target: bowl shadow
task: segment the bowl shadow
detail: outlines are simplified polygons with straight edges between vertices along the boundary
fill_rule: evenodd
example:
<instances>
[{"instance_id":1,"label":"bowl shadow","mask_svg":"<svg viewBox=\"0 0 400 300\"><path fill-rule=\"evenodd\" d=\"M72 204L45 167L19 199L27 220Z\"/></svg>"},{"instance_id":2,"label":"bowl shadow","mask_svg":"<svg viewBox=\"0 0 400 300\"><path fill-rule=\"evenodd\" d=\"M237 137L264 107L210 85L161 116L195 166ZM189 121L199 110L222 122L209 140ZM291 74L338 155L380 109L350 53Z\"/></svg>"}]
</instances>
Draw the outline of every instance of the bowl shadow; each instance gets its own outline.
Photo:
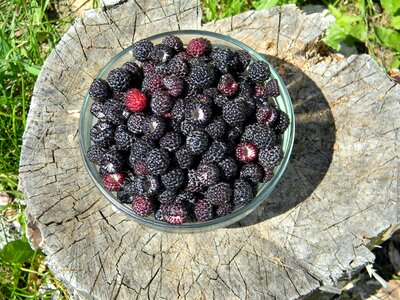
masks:
<instances>
[{"instance_id":1,"label":"bowl shadow","mask_svg":"<svg viewBox=\"0 0 400 300\"><path fill-rule=\"evenodd\" d=\"M306 75L301 69L283 60L265 55L267 59L277 70L287 87L293 103L296 122L295 137L293 149L289 163L281 179L271 194L257 209L241 220L226 228L236 228L254 225L281 214L294 207L309 197L323 179L331 163L332 159L335 141L335 123L329 105L322 92L313 80Z\"/></svg>"}]
</instances>

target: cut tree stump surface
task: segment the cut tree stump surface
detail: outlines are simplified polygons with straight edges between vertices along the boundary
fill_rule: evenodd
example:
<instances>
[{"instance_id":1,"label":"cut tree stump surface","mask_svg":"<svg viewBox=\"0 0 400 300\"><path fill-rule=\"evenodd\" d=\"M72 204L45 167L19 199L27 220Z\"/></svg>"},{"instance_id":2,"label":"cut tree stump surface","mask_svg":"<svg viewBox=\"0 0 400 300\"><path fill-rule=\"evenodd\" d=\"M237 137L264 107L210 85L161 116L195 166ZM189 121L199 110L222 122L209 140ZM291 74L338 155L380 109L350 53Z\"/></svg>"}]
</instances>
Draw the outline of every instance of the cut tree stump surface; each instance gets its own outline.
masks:
<instances>
[{"instance_id":1,"label":"cut tree stump surface","mask_svg":"<svg viewBox=\"0 0 400 300\"><path fill-rule=\"evenodd\" d=\"M153 1L135 0L89 12L75 23L62 38L45 63L35 86L23 141L20 169L20 187L27 201L28 233L33 246L42 248L47 255L50 266L76 297L99 299L132 299L136 298L171 299L280 299L297 298L319 288L330 291L338 291L341 280L349 278L375 259L370 249L390 236L399 225L398 204L398 177L399 103L400 87L390 80L369 55L355 55L345 58L335 55L321 55L321 38L325 26L319 13L307 15L292 5L260 11L251 11L218 21L201 25L202 15L198 1ZM159 32L180 29L203 29L228 35L241 41L268 57L286 82L294 103L296 118L296 137L291 161L281 181L263 206L234 226L202 234L183 235L162 233L139 225L115 210L96 188L86 172L80 157L78 127L80 109L89 86L100 70L113 56L139 39Z\"/></svg>"}]
</instances>

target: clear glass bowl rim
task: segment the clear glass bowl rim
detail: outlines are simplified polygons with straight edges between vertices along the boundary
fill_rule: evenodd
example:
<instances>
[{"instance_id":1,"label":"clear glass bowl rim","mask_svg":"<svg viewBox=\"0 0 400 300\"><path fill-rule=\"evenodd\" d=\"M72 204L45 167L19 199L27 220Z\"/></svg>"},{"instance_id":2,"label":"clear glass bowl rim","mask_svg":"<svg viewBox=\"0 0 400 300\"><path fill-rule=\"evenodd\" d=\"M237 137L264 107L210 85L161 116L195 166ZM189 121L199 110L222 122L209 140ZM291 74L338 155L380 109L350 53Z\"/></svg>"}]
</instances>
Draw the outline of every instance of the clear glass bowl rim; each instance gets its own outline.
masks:
<instances>
[{"instance_id":1,"label":"clear glass bowl rim","mask_svg":"<svg viewBox=\"0 0 400 300\"><path fill-rule=\"evenodd\" d=\"M287 166L293 148L295 129L295 122L294 111L290 96L285 84L275 69L262 55L243 43L235 39L228 36L212 32L201 30L179 30L160 33L146 38L152 41L159 39L167 35L187 35L197 37L201 36L206 38L208 37L223 40L249 52L252 56L259 60L265 61L269 65L271 72L271 76L277 80L290 122L289 126L284 135L287 135L282 146L285 150L284 157L279 165L275 168L275 174L272 180L262 186L253 200L249 203L237 209L230 214L204 222L186 223L179 225L174 225L148 218L144 218L137 215L129 208L119 202L115 196L110 192L106 190L93 174L96 170L94 164L88 160L86 154L90 140L85 124L92 121L92 115L89 120L86 120L85 115L89 109L90 97L87 93L80 112L79 135L80 151L85 167L94 183L101 192L119 211L123 212L138 222L158 230L174 233L195 233L207 231L228 226L238 221L246 216L258 207L269 195L273 190L282 176ZM132 46L129 46L111 59L103 68L99 73L96 78L101 78L117 62L131 50Z\"/></svg>"}]
</instances>

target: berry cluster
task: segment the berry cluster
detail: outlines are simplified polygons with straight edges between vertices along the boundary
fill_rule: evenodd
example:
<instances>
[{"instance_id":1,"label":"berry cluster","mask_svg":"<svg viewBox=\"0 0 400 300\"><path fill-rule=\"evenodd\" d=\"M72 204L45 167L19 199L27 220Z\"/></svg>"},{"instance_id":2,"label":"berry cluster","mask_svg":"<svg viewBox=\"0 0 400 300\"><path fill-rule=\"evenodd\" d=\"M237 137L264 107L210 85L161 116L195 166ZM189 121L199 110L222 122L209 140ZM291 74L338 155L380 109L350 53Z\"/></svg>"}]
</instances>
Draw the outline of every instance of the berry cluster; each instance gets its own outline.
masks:
<instances>
[{"instance_id":1,"label":"berry cluster","mask_svg":"<svg viewBox=\"0 0 400 300\"><path fill-rule=\"evenodd\" d=\"M90 88L89 93L93 100L91 112L98 120L89 133L92 143L86 157L98 165L104 188L115 192L122 203L130 204L137 215L144 217L154 214L155 219L173 224L181 224L185 222L206 221L229 214L237 207L248 203L254 198L258 182L267 182L273 178L275 168L280 162L283 155L280 145L280 137L289 125L288 116L275 105L273 98L279 95L279 88L276 80L270 78L269 65L262 61L253 61L246 51L235 51L213 47L207 39L201 37L191 40L185 48L180 38L175 36L166 36L158 46L146 39L136 42L132 47L133 61L111 71L106 79L95 79Z\"/></svg>"}]
</instances>

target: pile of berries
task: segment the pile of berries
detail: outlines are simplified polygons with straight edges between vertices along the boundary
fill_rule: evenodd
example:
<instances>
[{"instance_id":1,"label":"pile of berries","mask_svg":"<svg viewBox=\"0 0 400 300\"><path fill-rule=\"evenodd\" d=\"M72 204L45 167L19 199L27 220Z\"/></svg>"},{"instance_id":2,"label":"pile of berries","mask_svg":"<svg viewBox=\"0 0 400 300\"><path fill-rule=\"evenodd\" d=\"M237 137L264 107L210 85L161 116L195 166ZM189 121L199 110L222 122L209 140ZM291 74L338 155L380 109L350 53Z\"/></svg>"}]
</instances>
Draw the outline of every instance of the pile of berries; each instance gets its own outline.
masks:
<instances>
[{"instance_id":1,"label":"pile of berries","mask_svg":"<svg viewBox=\"0 0 400 300\"><path fill-rule=\"evenodd\" d=\"M273 178L275 168L284 156L281 149L281 136L289 124L288 116L274 104L274 98L280 94L277 81L271 78L268 64L262 61L252 61L248 52L241 50L236 51L212 46L209 40L201 37L192 39L185 48L180 38L175 36L166 36L161 44L155 45L147 39L140 40L132 46L132 53L136 62L127 62L121 67L110 71L106 79L95 79L88 92L94 101L90 111L97 119L97 123L90 129L91 144L86 156L98 165L103 185L107 190L115 192L122 203L129 204L137 215L144 217L154 215L155 219L173 224L181 224L185 222L206 221L229 214L236 208L250 202L255 196L258 182L268 182Z\"/></svg>"}]
</instances>

